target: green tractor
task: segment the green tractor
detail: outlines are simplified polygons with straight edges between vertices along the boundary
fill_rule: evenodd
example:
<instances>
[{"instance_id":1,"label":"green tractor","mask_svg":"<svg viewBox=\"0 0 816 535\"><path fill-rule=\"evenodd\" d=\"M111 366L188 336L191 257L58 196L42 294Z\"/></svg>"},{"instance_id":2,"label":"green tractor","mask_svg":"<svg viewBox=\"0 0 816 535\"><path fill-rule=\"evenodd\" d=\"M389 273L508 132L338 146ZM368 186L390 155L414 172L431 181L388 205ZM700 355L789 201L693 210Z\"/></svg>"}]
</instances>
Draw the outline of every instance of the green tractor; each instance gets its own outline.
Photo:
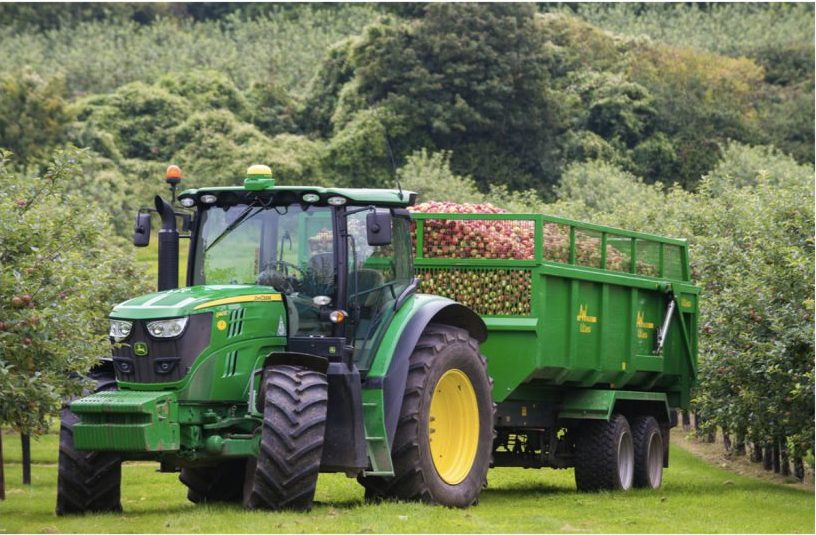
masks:
<instances>
[{"instance_id":1,"label":"green tractor","mask_svg":"<svg viewBox=\"0 0 816 535\"><path fill-rule=\"evenodd\" d=\"M57 514L120 511L121 463L126 460L159 461L161 472L178 472L192 502L239 502L249 509L311 509L319 472L339 472L358 479L369 499L400 498L454 506L473 505L486 482L494 441L491 383L479 344L487 338L486 324L473 310L448 298L419 293L414 272L409 207L416 200L413 193L397 190L276 186L268 166L251 166L243 186L193 189L174 196L180 174L172 165L167 178L173 193L172 203L156 196L155 209L143 209L138 213L134 242L138 247L149 244L151 215L160 217L158 291L118 304L110 314L111 358L102 359L90 374L96 391L65 406L61 419ZM178 288L178 246L181 237L190 239L185 288Z\"/></svg>"}]
</instances>

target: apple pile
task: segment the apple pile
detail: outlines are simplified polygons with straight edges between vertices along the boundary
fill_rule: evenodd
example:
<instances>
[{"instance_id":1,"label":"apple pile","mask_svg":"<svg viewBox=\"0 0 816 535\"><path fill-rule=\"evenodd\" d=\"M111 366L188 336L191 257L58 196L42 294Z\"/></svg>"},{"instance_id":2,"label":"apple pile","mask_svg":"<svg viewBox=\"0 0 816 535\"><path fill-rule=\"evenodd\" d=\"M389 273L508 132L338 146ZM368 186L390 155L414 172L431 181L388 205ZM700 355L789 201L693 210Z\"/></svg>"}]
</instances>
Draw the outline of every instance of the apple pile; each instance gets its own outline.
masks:
<instances>
[{"instance_id":1,"label":"apple pile","mask_svg":"<svg viewBox=\"0 0 816 535\"><path fill-rule=\"evenodd\" d=\"M535 258L535 231L533 221L517 220L457 220L436 219L424 221L423 256L427 258L462 258L531 260ZM569 263L569 227L563 224L545 223L543 229L543 259L550 261ZM413 212L463 214L502 214L508 212L489 203L475 204L431 201L419 204L409 209ZM576 263L581 266L600 267L601 255L601 242L599 238L585 235L578 229L576 239ZM606 258L606 269L618 271L629 271L630 256L611 245L607 245ZM655 275L657 270L653 264L638 261L638 274ZM416 247L415 229L411 234Z\"/></svg>"},{"instance_id":2,"label":"apple pile","mask_svg":"<svg viewBox=\"0 0 816 535\"><path fill-rule=\"evenodd\" d=\"M439 295L453 299L469 307L481 315L529 315L531 310L531 272L527 270L497 269L493 270L456 268L458 269L418 268L415 273L420 280L420 292Z\"/></svg>"},{"instance_id":3,"label":"apple pile","mask_svg":"<svg viewBox=\"0 0 816 535\"><path fill-rule=\"evenodd\" d=\"M423 257L432 258L459 258L534 260L535 240L533 221L489 220L449 220L435 219L425 220L424 227ZM465 204L432 201L419 204L410 209L415 212L431 213L474 214L499 214L507 212L489 203ZM416 244L414 231L411 236Z\"/></svg>"}]
</instances>

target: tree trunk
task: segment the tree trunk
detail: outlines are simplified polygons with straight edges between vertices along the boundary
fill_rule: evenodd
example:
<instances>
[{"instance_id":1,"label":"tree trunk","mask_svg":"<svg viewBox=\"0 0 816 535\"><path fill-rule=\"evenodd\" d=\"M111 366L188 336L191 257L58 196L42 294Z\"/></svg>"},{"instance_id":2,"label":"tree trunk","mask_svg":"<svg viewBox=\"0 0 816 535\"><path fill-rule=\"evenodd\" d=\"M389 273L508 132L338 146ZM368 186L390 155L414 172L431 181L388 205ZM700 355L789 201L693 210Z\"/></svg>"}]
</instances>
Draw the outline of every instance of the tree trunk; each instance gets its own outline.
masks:
<instances>
[{"instance_id":1,"label":"tree trunk","mask_svg":"<svg viewBox=\"0 0 816 535\"><path fill-rule=\"evenodd\" d=\"M763 449L764 450L763 461L763 468L768 471L772 470L773 466L773 450L772 446L766 444Z\"/></svg>"},{"instance_id":2,"label":"tree trunk","mask_svg":"<svg viewBox=\"0 0 816 535\"><path fill-rule=\"evenodd\" d=\"M22 462L22 483L25 485L31 485L31 463L30 440L30 435L26 434L21 434Z\"/></svg>"},{"instance_id":3,"label":"tree trunk","mask_svg":"<svg viewBox=\"0 0 816 535\"><path fill-rule=\"evenodd\" d=\"M711 429L706 433L706 437L705 438L707 443L714 443L716 439L716 427L712 429Z\"/></svg>"},{"instance_id":4,"label":"tree trunk","mask_svg":"<svg viewBox=\"0 0 816 535\"><path fill-rule=\"evenodd\" d=\"M801 482L804 480L805 474L803 459L800 455L795 455L793 459L794 476Z\"/></svg>"},{"instance_id":5,"label":"tree trunk","mask_svg":"<svg viewBox=\"0 0 816 535\"><path fill-rule=\"evenodd\" d=\"M780 442L780 451L781 473L784 476L790 476L790 468L788 451L787 442L784 437Z\"/></svg>"},{"instance_id":6,"label":"tree trunk","mask_svg":"<svg viewBox=\"0 0 816 535\"><path fill-rule=\"evenodd\" d=\"M0 428L0 500L5 500L5 482L4 475L2 443L2 428Z\"/></svg>"},{"instance_id":7,"label":"tree trunk","mask_svg":"<svg viewBox=\"0 0 816 535\"><path fill-rule=\"evenodd\" d=\"M739 456L746 456L746 447L745 438L744 434L738 432L736 435L736 439L734 453Z\"/></svg>"},{"instance_id":8,"label":"tree trunk","mask_svg":"<svg viewBox=\"0 0 816 535\"><path fill-rule=\"evenodd\" d=\"M753 446L751 452L751 456L750 461L756 463L761 463L763 459L762 448L760 444L754 441Z\"/></svg>"},{"instance_id":9,"label":"tree trunk","mask_svg":"<svg viewBox=\"0 0 816 535\"><path fill-rule=\"evenodd\" d=\"M730 453L732 450L732 444L730 434L727 429L723 428L722 431L723 442L723 446L726 452Z\"/></svg>"},{"instance_id":10,"label":"tree trunk","mask_svg":"<svg viewBox=\"0 0 816 535\"><path fill-rule=\"evenodd\" d=\"M691 422L690 415L688 411L682 411L682 427L684 432L688 433L691 429Z\"/></svg>"},{"instance_id":11,"label":"tree trunk","mask_svg":"<svg viewBox=\"0 0 816 535\"><path fill-rule=\"evenodd\" d=\"M772 455L773 471L778 474L781 470L780 463L780 448L779 446L780 442L778 438L773 442L772 451Z\"/></svg>"}]
</instances>

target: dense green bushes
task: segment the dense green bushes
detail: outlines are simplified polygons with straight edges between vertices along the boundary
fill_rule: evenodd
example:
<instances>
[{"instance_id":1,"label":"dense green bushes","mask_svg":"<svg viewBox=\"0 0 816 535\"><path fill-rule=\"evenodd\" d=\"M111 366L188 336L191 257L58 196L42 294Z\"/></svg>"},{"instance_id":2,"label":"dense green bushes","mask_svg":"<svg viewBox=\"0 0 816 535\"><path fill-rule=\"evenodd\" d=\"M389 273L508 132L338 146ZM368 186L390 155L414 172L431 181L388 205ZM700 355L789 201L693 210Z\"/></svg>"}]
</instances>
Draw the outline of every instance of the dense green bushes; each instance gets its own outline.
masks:
<instances>
[{"instance_id":1,"label":"dense green bushes","mask_svg":"<svg viewBox=\"0 0 816 535\"><path fill-rule=\"evenodd\" d=\"M187 18L158 18L151 25L128 20L104 20L83 22L41 32L21 31L13 26L0 27L0 37L4 51L0 58L0 71L7 72L29 65L42 77L63 73L70 94L109 93L124 84L136 81L150 83L168 73L180 73L194 69L212 69L224 74L243 90L258 82L272 82L288 90L300 91L306 86L325 50L343 37L357 33L376 16L374 7L365 5L337 6L331 9L302 5L296 10L278 10L246 20L239 12L218 20L197 22Z\"/></svg>"},{"instance_id":2,"label":"dense green bushes","mask_svg":"<svg viewBox=\"0 0 816 535\"><path fill-rule=\"evenodd\" d=\"M756 142L773 145L793 155L801 162L813 161L814 130L813 126L814 84L814 5L805 3L753 4L728 3L716 4L576 4L574 8L580 17L599 27L631 36L643 35L674 46L689 47L737 58L744 57L750 58L763 68L763 76L768 85L761 88L761 94L755 103L759 110L761 131L756 133Z\"/></svg>"},{"instance_id":3,"label":"dense green bushes","mask_svg":"<svg viewBox=\"0 0 816 535\"><path fill-rule=\"evenodd\" d=\"M79 154L73 151L57 153L45 172L32 178L10 169L8 153L0 154L0 263L0 424L9 425L23 432L39 432L47 429L48 417L58 411L65 396L77 393L81 386L71 375L85 372L107 349L107 315L112 304L146 289L122 240L111 235L108 218L104 210L76 192L75 183L80 175Z\"/></svg>"},{"instance_id":4,"label":"dense green bushes","mask_svg":"<svg viewBox=\"0 0 816 535\"><path fill-rule=\"evenodd\" d=\"M71 111L64 99L65 93L63 80L59 77L46 80L27 69L0 76L0 147L14 151L22 163L31 162L48 156L50 150L65 141L67 134L67 127L72 118Z\"/></svg>"}]
</instances>

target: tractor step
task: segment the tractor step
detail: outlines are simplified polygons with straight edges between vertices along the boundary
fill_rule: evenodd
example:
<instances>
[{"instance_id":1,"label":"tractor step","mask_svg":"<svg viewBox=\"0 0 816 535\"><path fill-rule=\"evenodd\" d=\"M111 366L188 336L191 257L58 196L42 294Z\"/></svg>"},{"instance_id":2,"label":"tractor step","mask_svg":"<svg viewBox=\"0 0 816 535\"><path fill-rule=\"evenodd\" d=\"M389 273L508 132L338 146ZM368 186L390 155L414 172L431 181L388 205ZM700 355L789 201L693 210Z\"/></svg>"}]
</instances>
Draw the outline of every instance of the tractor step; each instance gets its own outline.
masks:
<instances>
[{"instance_id":1,"label":"tractor step","mask_svg":"<svg viewBox=\"0 0 816 535\"><path fill-rule=\"evenodd\" d=\"M363 473L368 476L393 476L394 474L389 444L385 424L383 394L381 389L363 389L363 409L366 444L371 469Z\"/></svg>"}]
</instances>

